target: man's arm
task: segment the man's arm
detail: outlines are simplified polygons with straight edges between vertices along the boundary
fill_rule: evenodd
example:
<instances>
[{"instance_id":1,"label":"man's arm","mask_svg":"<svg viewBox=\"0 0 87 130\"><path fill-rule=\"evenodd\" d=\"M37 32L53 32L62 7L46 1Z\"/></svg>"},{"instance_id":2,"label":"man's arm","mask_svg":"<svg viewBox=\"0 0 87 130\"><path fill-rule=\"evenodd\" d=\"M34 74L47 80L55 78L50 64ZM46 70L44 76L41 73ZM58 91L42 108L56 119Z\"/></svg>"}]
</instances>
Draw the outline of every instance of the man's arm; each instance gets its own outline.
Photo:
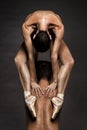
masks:
<instances>
[{"instance_id":1,"label":"man's arm","mask_svg":"<svg viewBox=\"0 0 87 130\"><path fill-rule=\"evenodd\" d=\"M58 76L57 78L59 70L58 59L59 53L59 49L61 45L64 33L64 26L61 19L59 15L56 15L58 19L58 22L57 27L56 25L53 29L53 31L55 35L55 39L53 48L51 56L52 58L53 68L52 66L53 70L53 80L56 81L58 80Z\"/></svg>"},{"instance_id":2,"label":"man's arm","mask_svg":"<svg viewBox=\"0 0 87 130\"><path fill-rule=\"evenodd\" d=\"M41 93L43 93L40 87L37 83L37 79L35 65L35 61L34 50L31 38L31 35L35 28L34 25L30 25L26 22L28 21L24 22L23 27L22 25L22 30L24 38L25 44L27 49L29 61L28 60L29 65L30 75L30 81L32 89L34 90L37 95L37 96L41 96Z\"/></svg>"},{"instance_id":3,"label":"man's arm","mask_svg":"<svg viewBox=\"0 0 87 130\"><path fill-rule=\"evenodd\" d=\"M47 92L46 93L52 92L57 86L58 78L59 67L58 63L58 59L59 49L61 45L62 41L62 39L64 32L64 27L62 23L60 21L59 24L55 26L51 27L53 32L54 32L55 36L55 39L53 45L51 47L51 60L52 64L53 76L53 82L48 86L46 90Z\"/></svg>"},{"instance_id":4,"label":"man's arm","mask_svg":"<svg viewBox=\"0 0 87 130\"><path fill-rule=\"evenodd\" d=\"M27 27L29 26L25 23L27 22L25 22L22 27L22 30L24 38L25 44L27 49L29 61L30 75L31 80L36 80L36 75L35 68L34 57L34 53L33 55L34 51L33 53L33 47L31 37L32 32L34 31L32 27Z\"/></svg>"}]
</instances>

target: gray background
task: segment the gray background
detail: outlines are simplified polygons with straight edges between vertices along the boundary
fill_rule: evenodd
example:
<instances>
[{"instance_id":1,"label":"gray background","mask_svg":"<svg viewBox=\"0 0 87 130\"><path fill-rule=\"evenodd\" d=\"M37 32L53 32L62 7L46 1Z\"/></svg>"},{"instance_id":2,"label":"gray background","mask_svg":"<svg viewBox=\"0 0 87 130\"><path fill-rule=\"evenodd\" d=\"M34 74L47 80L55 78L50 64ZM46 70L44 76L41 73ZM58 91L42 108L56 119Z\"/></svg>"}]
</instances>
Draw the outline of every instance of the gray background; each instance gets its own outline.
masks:
<instances>
[{"instance_id":1,"label":"gray background","mask_svg":"<svg viewBox=\"0 0 87 130\"><path fill-rule=\"evenodd\" d=\"M84 1L80 2L69 1L48 0L39 2L38 0L16 0L12 1L8 0L1 0L0 3L0 130L26 130L26 113L24 99L23 92L18 75L18 73L16 67L14 63L14 58L23 40L22 38L21 31L21 26L26 16L33 11L41 9L42 10L50 10L54 11L60 15L63 21L65 28L65 30L64 39L68 46L75 60L75 64L71 73L71 75L65 93L65 98L62 111L61 110L60 125L60 130L86 130L87 128L87 96L86 73L87 59L86 55L87 47L87 28L86 30L87 24L87 19L86 8Z\"/></svg>"}]
</instances>

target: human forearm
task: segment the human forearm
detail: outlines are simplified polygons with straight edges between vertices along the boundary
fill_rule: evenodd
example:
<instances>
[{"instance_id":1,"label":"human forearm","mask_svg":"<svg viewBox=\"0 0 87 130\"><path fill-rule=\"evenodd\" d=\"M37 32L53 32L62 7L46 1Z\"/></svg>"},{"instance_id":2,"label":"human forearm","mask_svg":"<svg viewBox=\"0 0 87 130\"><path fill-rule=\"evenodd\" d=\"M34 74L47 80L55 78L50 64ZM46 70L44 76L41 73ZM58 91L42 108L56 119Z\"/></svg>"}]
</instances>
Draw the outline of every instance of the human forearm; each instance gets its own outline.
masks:
<instances>
[{"instance_id":1,"label":"human forearm","mask_svg":"<svg viewBox=\"0 0 87 130\"><path fill-rule=\"evenodd\" d=\"M51 57L52 59L51 58L52 66L53 75L51 84L49 85L48 86L45 91L46 95L50 95L53 91L54 93L55 88L57 87L58 77L59 66L58 65L58 60L56 59L56 55L55 57Z\"/></svg>"},{"instance_id":2,"label":"human forearm","mask_svg":"<svg viewBox=\"0 0 87 130\"><path fill-rule=\"evenodd\" d=\"M56 82L58 81L58 76L59 68L58 61L56 57L53 57L52 60L52 65L53 77L53 81L57 81Z\"/></svg>"},{"instance_id":3,"label":"human forearm","mask_svg":"<svg viewBox=\"0 0 87 130\"><path fill-rule=\"evenodd\" d=\"M59 49L61 42L61 40L55 39L55 40L51 54L52 67L53 73L53 80L56 80L57 82L58 78L59 66L58 59L58 55Z\"/></svg>"},{"instance_id":4,"label":"human forearm","mask_svg":"<svg viewBox=\"0 0 87 130\"><path fill-rule=\"evenodd\" d=\"M33 58L30 58L28 62L29 64L30 76L31 83L33 81L37 82L36 81L37 79L35 66L35 62Z\"/></svg>"}]
</instances>

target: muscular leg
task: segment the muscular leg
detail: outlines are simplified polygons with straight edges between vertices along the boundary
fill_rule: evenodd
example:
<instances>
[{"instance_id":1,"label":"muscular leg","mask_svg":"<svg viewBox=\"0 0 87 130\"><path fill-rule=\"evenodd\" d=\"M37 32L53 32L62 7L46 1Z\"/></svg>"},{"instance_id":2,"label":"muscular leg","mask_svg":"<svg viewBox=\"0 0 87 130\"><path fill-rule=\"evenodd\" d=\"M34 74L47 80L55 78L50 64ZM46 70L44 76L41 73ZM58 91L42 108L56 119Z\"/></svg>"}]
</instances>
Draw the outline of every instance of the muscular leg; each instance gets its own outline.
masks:
<instances>
[{"instance_id":1,"label":"muscular leg","mask_svg":"<svg viewBox=\"0 0 87 130\"><path fill-rule=\"evenodd\" d=\"M29 70L27 64L27 56L25 48L24 43L23 43L18 52L16 56L15 57L14 62L15 60L16 67L17 67L21 82L24 90L26 91L30 91L30 77Z\"/></svg>"},{"instance_id":2,"label":"muscular leg","mask_svg":"<svg viewBox=\"0 0 87 130\"><path fill-rule=\"evenodd\" d=\"M36 117L35 109L34 108L34 104L36 100L36 97L35 96L31 96L30 89L30 77L29 70L27 64L27 59L28 61L27 57L27 53L24 43L23 43L18 52L14 60L15 60L15 63L17 67L20 79L22 86L24 91L25 101L30 111L32 111L32 115Z\"/></svg>"},{"instance_id":3,"label":"muscular leg","mask_svg":"<svg viewBox=\"0 0 87 130\"><path fill-rule=\"evenodd\" d=\"M66 68L64 67L65 68L61 67L60 70L59 75L58 75L60 80L61 80L58 85L59 85L58 88L58 92L57 97L53 97L52 101L54 106L54 109L52 117L54 119L62 107L63 102L64 98L64 94L65 90L68 80L70 73L68 73ZM64 76L63 74L64 71ZM63 70L63 71L62 72L62 70ZM65 75L65 73L66 73L66 74Z\"/></svg>"},{"instance_id":4,"label":"muscular leg","mask_svg":"<svg viewBox=\"0 0 87 130\"><path fill-rule=\"evenodd\" d=\"M54 103L56 107L54 107L58 109L55 109L55 117L56 115L59 111L62 106L64 98L63 99L64 94L67 84L70 74L71 71L74 64L74 60L65 42L63 41L62 40L62 44L59 51L60 61L61 59L61 64L59 69L58 78L58 93L57 97L54 97L53 99L53 103ZM60 104L59 106L57 103L58 101Z\"/></svg>"}]
</instances>

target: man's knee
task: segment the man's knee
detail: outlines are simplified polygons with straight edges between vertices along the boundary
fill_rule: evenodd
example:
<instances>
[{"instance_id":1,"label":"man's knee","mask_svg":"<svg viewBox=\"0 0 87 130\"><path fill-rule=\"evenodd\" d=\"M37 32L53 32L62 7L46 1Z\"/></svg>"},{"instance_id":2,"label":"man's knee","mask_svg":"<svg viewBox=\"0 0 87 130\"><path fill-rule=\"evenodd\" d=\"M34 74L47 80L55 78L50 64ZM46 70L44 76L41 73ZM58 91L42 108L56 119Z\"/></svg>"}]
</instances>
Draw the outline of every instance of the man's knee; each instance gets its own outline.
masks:
<instances>
[{"instance_id":1,"label":"man's knee","mask_svg":"<svg viewBox=\"0 0 87 130\"><path fill-rule=\"evenodd\" d=\"M67 63L70 69L71 68L74 66L74 62L75 62L73 58Z\"/></svg>"},{"instance_id":2,"label":"man's knee","mask_svg":"<svg viewBox=\"0 0 87 130\"><path fill-rule=\"evenodd\" d=\"M19 56L15 56L14 61L17 67L18 66L22 66L21 65L24 61L24 63L26 62L21 59L23 58Z\"/></svg>"},{"instance_id":3,"label":"man's knee","mask_svg":"<svg viewBox=\"0 0 87 130\"><path fill-rule=\"evenodd\" d=\"M16 55L14 58L14 61L17 66L19 63L19 61Z\"/></svg>"}]
</instances>

